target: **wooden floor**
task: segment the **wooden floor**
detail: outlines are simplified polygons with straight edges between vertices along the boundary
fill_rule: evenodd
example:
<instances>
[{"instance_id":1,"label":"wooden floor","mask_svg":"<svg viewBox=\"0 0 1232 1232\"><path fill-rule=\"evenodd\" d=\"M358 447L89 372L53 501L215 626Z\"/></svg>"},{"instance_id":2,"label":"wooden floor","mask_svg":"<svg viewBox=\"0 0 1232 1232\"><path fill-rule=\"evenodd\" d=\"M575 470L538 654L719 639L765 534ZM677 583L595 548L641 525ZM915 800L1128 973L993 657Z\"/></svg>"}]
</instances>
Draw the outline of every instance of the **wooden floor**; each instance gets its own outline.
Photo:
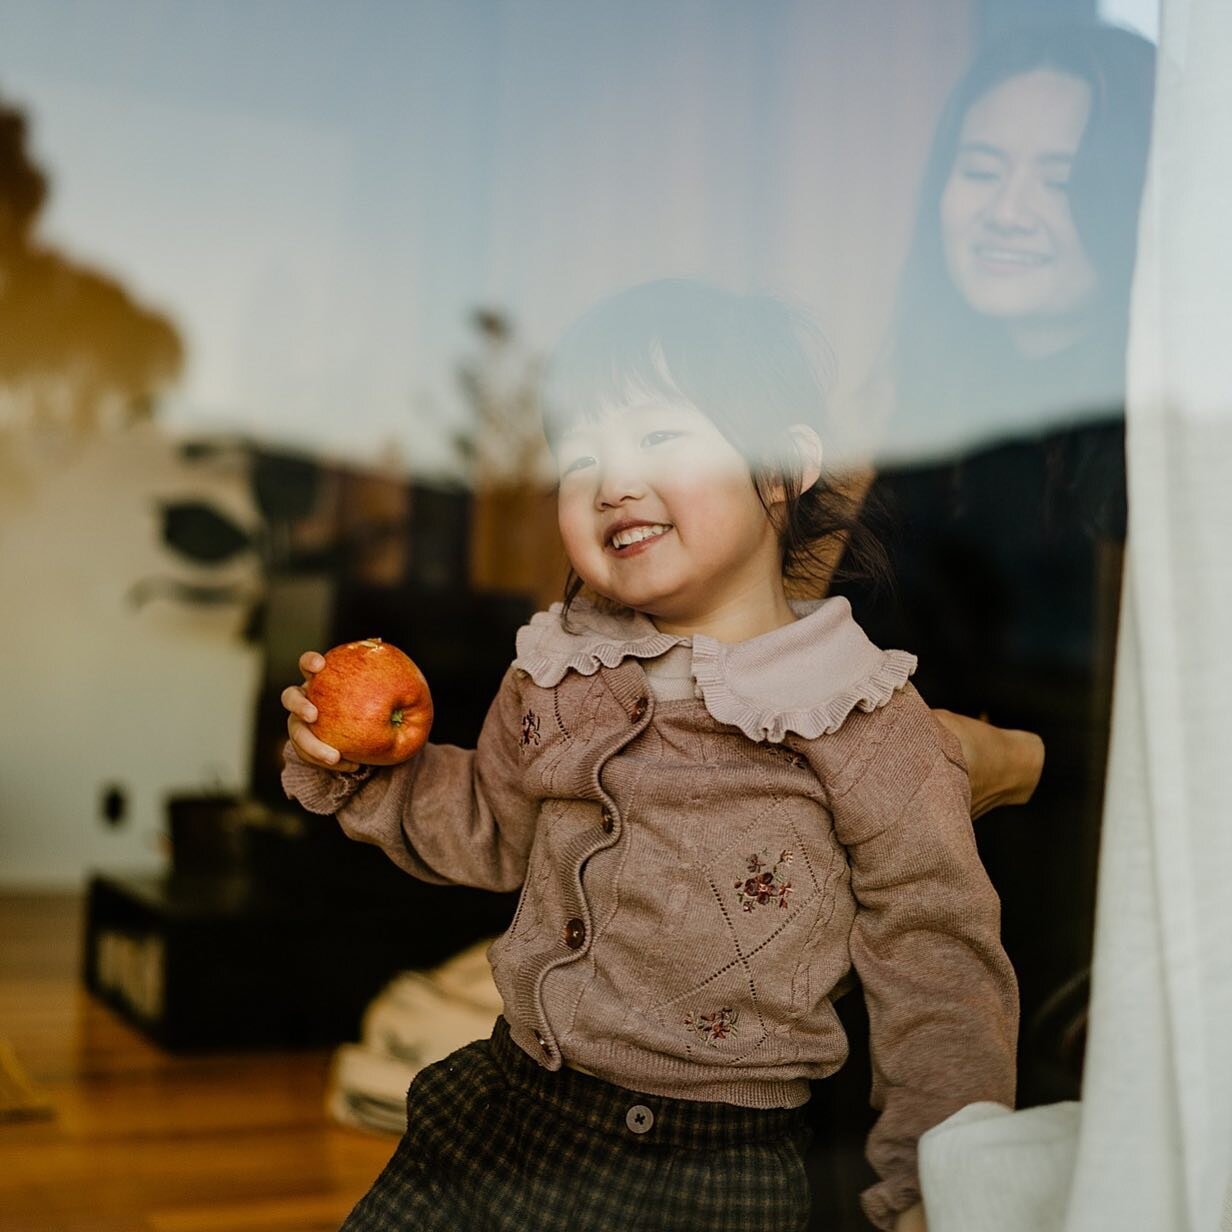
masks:
<instances>
[{"instance_id":1,"label":"wooden floor","mask_svg":"<svg viewBox=\"0 0 1232 1232\"><path fill-rule=\"evenodd\" d=\"M351 1205L371 1183L392 1151L395 1140L334 1126L322 1112L328 1057L326 1052L238 1054L191 1058L165 1054L83 990L80 979L81 898L0 894L0 1037L11 1043L28 1076L48 1095L54 1116L42 1121L0 1121L0 1232L335 1232Z\"/></svg>"}]
</instances>

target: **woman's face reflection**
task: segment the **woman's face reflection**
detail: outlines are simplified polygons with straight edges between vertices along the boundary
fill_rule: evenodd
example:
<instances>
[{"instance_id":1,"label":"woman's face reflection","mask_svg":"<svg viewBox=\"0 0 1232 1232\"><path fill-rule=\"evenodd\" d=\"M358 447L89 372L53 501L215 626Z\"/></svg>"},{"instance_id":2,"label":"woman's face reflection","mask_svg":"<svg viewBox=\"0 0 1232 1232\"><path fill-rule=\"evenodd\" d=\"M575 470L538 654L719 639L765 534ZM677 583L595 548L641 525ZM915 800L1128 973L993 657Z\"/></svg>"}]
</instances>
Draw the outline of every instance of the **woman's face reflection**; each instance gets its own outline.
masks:
<instances>
[{"instance_id":1,"label":"woman's face reflection","mask_svg":"<svg viewBox=\"0 0 1232 1232\"><path fill-rule=\"evenodd\" d=\"M1094 293L1098 277L1084 249L1069 208L1068 181L1090 110L1091 90L1086 81L1048 68L1011 77L977 101L964 118L955 161L942 195L940 211L946 262L951 278L972 309L988 316L1020 321L1074 317L1086 307Z\"/></svg>"}]
</instances>

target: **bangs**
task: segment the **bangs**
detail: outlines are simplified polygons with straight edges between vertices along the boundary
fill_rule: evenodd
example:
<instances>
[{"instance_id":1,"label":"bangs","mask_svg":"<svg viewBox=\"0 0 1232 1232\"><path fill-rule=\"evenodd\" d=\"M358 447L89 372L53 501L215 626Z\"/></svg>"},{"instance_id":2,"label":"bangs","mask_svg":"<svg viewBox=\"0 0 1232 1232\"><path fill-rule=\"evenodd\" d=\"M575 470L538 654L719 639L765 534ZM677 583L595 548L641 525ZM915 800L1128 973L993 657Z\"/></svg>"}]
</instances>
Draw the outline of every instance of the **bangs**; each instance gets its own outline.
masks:
<instances>
[{"instance_id":1,"label":"bangs","mask_svg":"<svg viewBox=\"0 0 1232 1232\"><path fill-rule=\"evenodd\" d=\"M822 378L808 351L819 349L820 340L803 315L771 297L735 295L701 283L685 280L663 280L634 287L605 300L581 318L564 336L545 369L540 398L545 435L554 450L565 431L616 410L653 401L684 402L702 411L748 458L758 455L793 422L820 423L825 400Z\"/></svg>"},{"instance_id":2,"label":"bangs","mask_svg":"<svg viewBox=\"0 0 1232 1232\"><path fill-rule=\"evenodd\" d=\"M562 435L579 425L596 422L614 410L653 401L693 402L672 377L660 339L651 336L625 339L622 347L614 348L606 338L599 344L598 338L574 340L567 336L549 365L541 387L540 400L544 432L550 447L555 450Z\"/></svg>"}]
</instances>

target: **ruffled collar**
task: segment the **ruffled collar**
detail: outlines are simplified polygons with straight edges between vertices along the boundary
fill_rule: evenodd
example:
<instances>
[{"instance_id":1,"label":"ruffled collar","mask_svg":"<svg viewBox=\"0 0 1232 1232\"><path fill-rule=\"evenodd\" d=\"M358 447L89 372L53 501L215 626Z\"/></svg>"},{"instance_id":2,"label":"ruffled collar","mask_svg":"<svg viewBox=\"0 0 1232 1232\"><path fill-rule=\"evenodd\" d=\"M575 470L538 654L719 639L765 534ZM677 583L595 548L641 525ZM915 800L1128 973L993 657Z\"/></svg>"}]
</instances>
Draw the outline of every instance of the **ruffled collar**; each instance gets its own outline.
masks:
<instances>
[{"instance_id":1,"label":"ruffled collar","mask_svg":"<svg viewBox=\"0 0 1232 1232\"><path fill-rule=\"evenodd\" d=\"M780 742L790 732L809 739L837 730L854 709L870 711L886 704L915 671L916 657L900 650L882 651L869 640L852 616L849 602L843 597L791 603L797 621L740 643L726 644L699 633L691 638L661 632L641 613L606 611L578 598L569 614L570 631L563 628L561 603L537 614L517 634L515 667L524 671L541 687L554 687L571 671L588 677L602 668L614 668L627 658L653 659L678 645L692 645L692 673L707 710L717 721L738 727L750 740Z\"/></svg>"}]
</instances>

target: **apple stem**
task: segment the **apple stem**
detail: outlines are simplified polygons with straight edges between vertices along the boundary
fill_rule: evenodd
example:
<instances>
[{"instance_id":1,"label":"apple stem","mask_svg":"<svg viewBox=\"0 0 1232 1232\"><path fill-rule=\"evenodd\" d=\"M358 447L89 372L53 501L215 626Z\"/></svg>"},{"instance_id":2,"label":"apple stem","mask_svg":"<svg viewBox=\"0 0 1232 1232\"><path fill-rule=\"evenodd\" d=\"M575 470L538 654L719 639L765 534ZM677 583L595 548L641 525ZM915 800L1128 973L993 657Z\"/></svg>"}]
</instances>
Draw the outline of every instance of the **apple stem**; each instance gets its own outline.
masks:
<instances>
[{"instance_id":1,"label":"apple stem","mask_svg":"<svg viewBox=\"0 0 1232 1232\"><path fill-rule=\"evenodd\" d=\"M391 723L396 726L400 726L403 720L403 711L399 709L392 712L391 717Z\"/></svg>"}]
</instances>

